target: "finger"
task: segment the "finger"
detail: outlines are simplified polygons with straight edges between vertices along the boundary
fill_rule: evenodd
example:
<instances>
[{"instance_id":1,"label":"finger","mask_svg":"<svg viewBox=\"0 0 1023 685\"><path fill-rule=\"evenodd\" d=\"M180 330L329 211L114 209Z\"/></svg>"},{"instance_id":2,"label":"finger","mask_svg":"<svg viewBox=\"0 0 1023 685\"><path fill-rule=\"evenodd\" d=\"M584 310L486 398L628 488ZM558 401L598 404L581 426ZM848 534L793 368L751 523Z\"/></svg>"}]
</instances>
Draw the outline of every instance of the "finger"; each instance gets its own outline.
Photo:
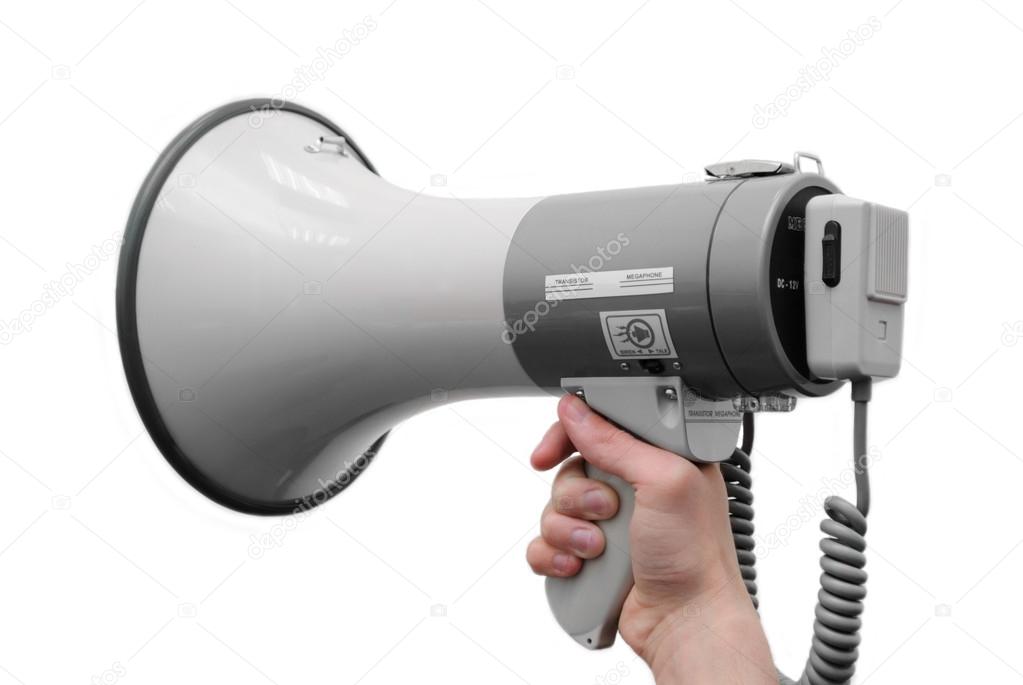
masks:
<instances>
[{"instance_id":1,"label":"finger","mask_svg":"<svg viewBox=\"0 0 1023 685\"><path fill-rule=\"evenodd\" d=\"M554 484L568 480L586 478L584 469L585 462L581 456L578 456L565 461L562 465L554 479Z\"/></svg>"},{"instance_id":2,"label":"finger","mask_svg":"<svg viewBox=\"0 0 1023 685\"><path fill-rule=\"evenodd\" d=\"M535 538L529 545L526 552L527 562L536 574L547 576L566 577L575 575L581 569L582 563L581 559L571 554L554 548L541 538Z\"/></svg>"},{"instance_id":3,"label":"finger","mask_svg":"<svg viewBox=\"0 0 1023 685\"><path fill-rule=\"evenodd\" d=\"M533 467L538 470L549 470L574 453L575 449L559 422L555 422L545 434L531 456L530 460Z\"/></svg>"},{"instance_id":4,"label":"finger","mask_svg":"<svg viewBox=\"0 0 1023 685\"><path fill-rule=\"evenodd\" d=\"M549 507L545 512L541 520L541 535L545 542L556 549L567 552L584 559L590 559L598 556L604 551L605 541L602 531L593 523L561 514Z\"/></svg>"},{"instance_id":5,"label":"finger","mask_svg":"<svg viewBox=\"0 0 1023 685\"><path fill-rule=\"evenodd\" d=\"M559 421L570 441L588 462L609 473L616 475L634 485L655 484L663 474L672 472L680 468L680 462L694 468L691 463L671 453L644 443L611 423L589 408L587 404L573 395L565 395L558 405Z\"/></svg>"},{"instance_id":6,"label":"finger","mask_svg":"<svg viewBox=\"0 0 1023 685\"><path fill-rule=\"evenodd\" d=\"M611 519L617 512L619 505L618 493L606 483L585 477L582 458L578 458L568 462L554 482L552 492L552 504L556 512L571 517L594 521Z\"/></svg>"}]
</instances>

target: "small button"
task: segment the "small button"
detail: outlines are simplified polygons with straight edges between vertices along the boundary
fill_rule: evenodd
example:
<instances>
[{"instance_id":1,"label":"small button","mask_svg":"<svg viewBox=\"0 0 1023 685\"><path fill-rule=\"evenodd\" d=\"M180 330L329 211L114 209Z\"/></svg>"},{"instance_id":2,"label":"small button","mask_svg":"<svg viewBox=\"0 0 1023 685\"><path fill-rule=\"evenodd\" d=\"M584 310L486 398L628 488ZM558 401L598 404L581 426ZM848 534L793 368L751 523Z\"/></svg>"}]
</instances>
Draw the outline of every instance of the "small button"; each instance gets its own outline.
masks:
<instances>
[{"instance_id":1,"label":"small button","mask_svg":"<svg viewBox=\"0 0 1023 685\"><path fill-rule=\"evenodd\" d=\"M654 359L644 359L639 362L641 367L648 373L653 375L660 374L664 371L664 365L660 360Z\"/></svg>"},{"instance_id":2,"label":"small button","mask_svg":"<svg viewBox=\"0 0 1023 685\"><path fill-rule=\"evenodd\" d=\"M822 270L822 281L827 286L833 288L839 284L841 276L841 225L832 219L826 223L822 244L823 265Z\"/></svg>"}]
</instances>

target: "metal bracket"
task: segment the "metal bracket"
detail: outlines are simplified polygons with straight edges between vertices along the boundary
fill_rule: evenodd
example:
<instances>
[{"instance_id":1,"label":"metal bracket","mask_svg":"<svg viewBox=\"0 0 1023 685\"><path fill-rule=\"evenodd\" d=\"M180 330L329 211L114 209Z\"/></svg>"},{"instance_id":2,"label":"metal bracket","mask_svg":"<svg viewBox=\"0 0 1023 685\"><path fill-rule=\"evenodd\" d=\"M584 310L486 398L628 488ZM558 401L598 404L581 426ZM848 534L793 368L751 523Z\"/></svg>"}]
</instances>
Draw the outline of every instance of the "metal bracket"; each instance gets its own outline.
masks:
<instances>
[{"instance_id":1,"label":"metal bracket","mask_svg":"<svg viewBox=\"0 0 1023 685\"><path fill-rule=\"evenodd\" d=\"M595 411L648 443L697 462L719 462L731 457L737 442L743 414L734 407L732 398L713 400L702 397L682 383L679 377L592 377L560 379L562 388L583 398Z\"/></svg>"},{"instance_id":2,"label":"metal bracket","mask_svg":"<svg viewBox=\"0 0 1023 685\"><path fill-rule=\"evenodd\" d=\"M782 162L774 161L748 159L729 162L723 162L707 165L704 170L708 175L716 179L739 178L745 178L759 176L766 176L792 173L798 169Z\"/></svg>"},{"instance_id":3,"label":"metal bracket","mask_svg":"<svg viewBox=\"0 0 1023 685\"><path fill-rule=\"evenodd\" d=\"M751 159L721 162L709 165L704 168L705 173L715 179L721 180L726 179L758 177L803 172L802 165L803 160L813 161L816 165L818 175L824 175L824 169L820 157L811 153L799 151L794 153L792 164L774 161Z\"/></svg>"},{"instance_id":4,"label":"metal bracket","mask_svg":"<svg viewBox=\"0 0 1023 685\"><path fill-rule=\"evenodd\" d=\"M311 153L316 153L332 151L346 157L350 156L348 141L342 136L334 136L328 137L320 136L313 144L305 145L304 150ZM333 150L327 149L327 146L331 146Z\"/></svg>"},{"instance_id":5,"label":"metal bracket","mask_svg":"<svg viewBox=\"0 0 1023 685\"><path fill-rule=\"evenodd\" d=\"M798 399L790 395L780 394L768 394L757 396L750 396L746 395L733 398L733 407L738 411L747 413L766 412L780 412L784 413L794 411Z\"/></svg>"},{"instance_id":6,"label":"metal bracket","mask_svg":"<svg viewBox=\"0 0 1023 685\"><path fill-rule=\"evenodd\" d=\"M824 174L824 168L820 157L814 154L800 151L795 151L793 159L793 166L796 172L802 172L801 163L804 159L812 161L816 163L817 170L816 173L823 176Z\"/></svg>"}]
</instances>

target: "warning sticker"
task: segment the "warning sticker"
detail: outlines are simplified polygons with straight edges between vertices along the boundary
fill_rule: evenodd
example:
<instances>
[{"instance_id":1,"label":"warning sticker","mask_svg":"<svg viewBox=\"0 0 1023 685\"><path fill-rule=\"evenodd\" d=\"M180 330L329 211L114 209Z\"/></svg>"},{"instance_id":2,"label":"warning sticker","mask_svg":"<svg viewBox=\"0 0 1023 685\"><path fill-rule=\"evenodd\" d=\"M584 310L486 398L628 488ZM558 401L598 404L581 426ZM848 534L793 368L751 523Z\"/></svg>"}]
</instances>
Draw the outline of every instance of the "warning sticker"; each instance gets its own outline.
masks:
<instances>
[{"instance_id":1,"label":"warning sticker","mask_svg":"<svg viewBox=\"0 0 1023 685\"><path fill-rule=\"evenodd\" d=\"M655 268L545 275L545 297L547 301L604 297L612 297L670 293L674 291L673 267Z\"/></svg>"},{"instance_id":2,"label":"warning sticker","mask_svg":"<svg viewBox=\"0 0 1023 685\"><path fill-rule=\"evenodd\" d=\"M665 313L663 309L641 310L600 312L601 323L606 344L613 359L651 358L671 358L677 356L667 326Z\"/></svg>"}]
</instances>

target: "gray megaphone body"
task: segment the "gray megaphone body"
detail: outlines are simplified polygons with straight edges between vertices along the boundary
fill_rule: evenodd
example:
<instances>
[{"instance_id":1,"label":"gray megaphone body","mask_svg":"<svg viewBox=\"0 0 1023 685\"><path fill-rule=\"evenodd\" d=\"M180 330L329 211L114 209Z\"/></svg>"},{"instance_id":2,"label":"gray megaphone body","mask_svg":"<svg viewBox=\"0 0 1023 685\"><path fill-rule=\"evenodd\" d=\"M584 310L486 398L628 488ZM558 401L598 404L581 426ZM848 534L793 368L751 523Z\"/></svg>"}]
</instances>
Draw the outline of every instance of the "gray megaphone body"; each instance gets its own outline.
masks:
<instances>
[{"instance_id":1,"label":"gray megaphone body","mask_svg":"<svg viewBox=\"0 0 1023 685\"><path fill-rule=\"evenodd\" d=\"M364 469L393 425L438 403L497 396L578 393L605 416L651 443L699 461L721 461L731 456L741 425L740 404L768 396L823 395L834 391L842 382L815 378L807 367L802 281L804 264L802 223L811 198L839 193L827 178L781 163L747 162L713 167L706 182L536 198L469 200L434 197L396 187L380 178L357 145L329 121L302 107L249 100L220 108L196 121L169 145L145 181L129 217L119 269L117 303L120 344L130 388L146 427L166 458L193 485L223 505L251 513L286 514L320 503L338 492ZM548 597L560 624L584 646L607 646L614 638L619 610L632 582L627 530L632 489L617 481L624 511L605 525L609 552L587 563L579 577L548 582Z\"/></svg>"}]
</instances>

